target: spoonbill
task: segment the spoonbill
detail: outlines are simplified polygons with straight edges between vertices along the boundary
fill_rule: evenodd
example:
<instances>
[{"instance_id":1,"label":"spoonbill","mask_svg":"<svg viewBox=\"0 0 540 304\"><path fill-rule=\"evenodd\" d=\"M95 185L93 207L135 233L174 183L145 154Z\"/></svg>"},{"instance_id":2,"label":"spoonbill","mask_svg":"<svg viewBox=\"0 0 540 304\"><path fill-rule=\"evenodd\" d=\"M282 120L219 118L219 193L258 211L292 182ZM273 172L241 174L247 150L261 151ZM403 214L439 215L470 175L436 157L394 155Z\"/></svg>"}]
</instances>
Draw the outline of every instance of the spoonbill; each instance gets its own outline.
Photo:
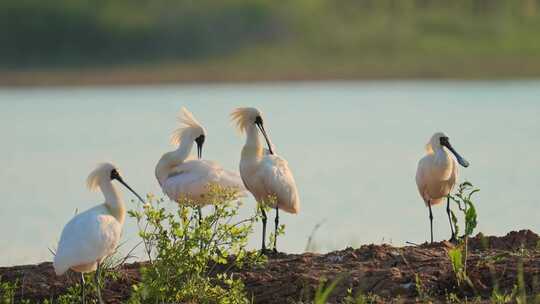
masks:
<instances>
[{"instance_id":1,"label":"spoonbill","mask_svg":"<svg viewBox=\"0 0 540 304\"><path fill-rule=\"evenodd\" d=\"M75 216L64 226L53 262L54 269L57 275L62 275L69 269L81 273L82 303L85 303L84 273L96 271L94 278L96 285L99 302L103 303L99 284L100 266L102 261L114 252L118 244L125 219L126 208L122 198L112 181L117 180L135 195L144 205L144 200L123 180L115 166L110 163L101 163L90 174L87 179L87 187L93 191L99 188L105 197L105 202Z\"/></svg>"},{"instance_id":2,"label":"spoonbill","mask_svg":"<svg viewBox=\"0 0 540 304\"><path fill-rule=\"evenodd\" d=\"M174 131L171 140L172 144L179 147L175 150L164 154L158 162L155 168L155 174L159 184L164 192L171 200L179 202L183 199L187 199L198 205L199 216L200 220L202 219L201 207L209 203L205 197L209 190L208 184L217 184L218 186L237 189L240 196L245 190L239 174L235 172L223 169L218 163L207 160L202 160L202 149L207 133L205 129L186 108L182 107L181 111L178 117L181 127ZM198 159L190 159L190 153L195 142L197 146Z\"/></svg>"},{"instance_id":3,"label":"spoonbill","mask_svg":"<svg viewBox=\"0 0 540 304\"><path fill-rule=\"evenodd\" d=\"M436 205L442 202L445 196L447 199L447 205L446 210L450 224L452 235L450 241L455 241L456 237L451 218L450 211L450 197L448 196L455 185L458 178L458 167L455 158L461 166L465 167L469 167L469 162L462 157L452 146L447 135L441 132L437 132L431 138L426 147L426 155L419 161L416 176L416 181L420 195L429 209L429 214L431 237L431 243L433 243L433 222L432 205ZM455 159L451 156L449 152L454 153Z\"/></svg>"},{"instance_id":4,"label":"spoonbill","mask_svg":"<svg viewBox=\"0 0 540 304\"><path fill-rule=\"evenodd\" d=\"M291 171L286 160L274 153L272 144L265 130L261 111L255 108L237 108L231 114L232 119L236 122L237 126L241 133L246 133L246 142L241 152L240 173L246 189L252 193L259 205L262 215L263 230L262 241L262 251L267 252L265 243L267 216L263 206L269 205L276 209L275 224L276 236L279 224L279 209L292 214L298 214L300 207L300 201L295 181ZM263 149L259 135L259 129L265 139L269 150ZM274 239L274 252L277 252L276 242L277 236Z\"/></svg>"}]
</instances>

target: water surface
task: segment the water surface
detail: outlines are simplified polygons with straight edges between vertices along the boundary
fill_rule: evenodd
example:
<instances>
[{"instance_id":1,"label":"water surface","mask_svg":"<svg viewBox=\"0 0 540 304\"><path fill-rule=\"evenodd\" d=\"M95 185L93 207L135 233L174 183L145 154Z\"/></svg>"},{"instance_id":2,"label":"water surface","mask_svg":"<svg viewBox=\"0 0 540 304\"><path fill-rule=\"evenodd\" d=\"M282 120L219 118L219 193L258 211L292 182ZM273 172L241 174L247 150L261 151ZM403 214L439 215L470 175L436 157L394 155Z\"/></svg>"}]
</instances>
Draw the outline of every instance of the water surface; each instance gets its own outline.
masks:
<instances>
[{"instance_id":1,"label":"water surface","mask_svg":"<svg viewBox=\"0 0 540 304\"><path fill-rule=\"evenodd\" d=\"M236 106L257 106L265 113L267 129L278 152L288 160L296 178L302 201L301 213L295 216L282 214L281 219L286 225L286 235L279 240L280 249L289 252L302 252L312 228L320 221L326 220L315 237L319 250L323 251L374 242L386 242L402 246L405 241L422 242L429 238L428 212L418 195L414 179L417 161L424 154L424 146L433 132L441 130L448 134L455 148L471 162L471 167L461 170L461 180L470 180L482 190L478 196L479 230L487 234L503 234L510 230L527 228L540 231L540 204L536 192L540 185L540 81L510 81L488 82L377 81L373 82L280 83L258 84L67 88L0 89L0 135L2 142L0 165L0 265L38 262L52 259L48 249L55 246L62 228L76 210L83 210L103 201L101 195L87 191L84 181L97 162L112 161L121 169L126 180L139 192L162 195L153 175L155 165L161 154L172 149L168 142L171 131L178 126L174 117L181 106L189 108L209 131L204 156L232 169L237 169L243 140L232 127L227 114ZM435 238L442 239L450 236L444 207L435 208ZM123 237L130 245L136 242L136 225L129 218ZM249 198L242 211L246 215L253 211L254 201ZM252 246L259 246L260 236L258 228L251 241ZM122 191L127 200L133 198L128 192Z\"/></svg>"}]
</instances>

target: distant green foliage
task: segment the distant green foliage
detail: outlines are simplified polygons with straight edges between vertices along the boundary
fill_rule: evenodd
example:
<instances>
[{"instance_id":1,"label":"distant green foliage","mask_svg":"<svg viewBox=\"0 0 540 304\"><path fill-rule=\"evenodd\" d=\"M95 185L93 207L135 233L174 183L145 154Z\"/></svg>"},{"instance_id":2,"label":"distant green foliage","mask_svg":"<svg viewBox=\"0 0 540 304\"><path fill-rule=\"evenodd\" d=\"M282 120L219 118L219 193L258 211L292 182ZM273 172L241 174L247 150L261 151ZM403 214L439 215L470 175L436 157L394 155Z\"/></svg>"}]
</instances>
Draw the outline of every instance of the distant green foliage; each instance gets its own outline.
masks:
<instances>
[{"instance_id":1,"label":"distant green foliage","mask_svg":"<svg viewBox=\"0 0 540 304\"><path fill-rule=\"evenodd\" d=\"M191 202L183 200L176 211L169 211L162 206L163 200L154 200L141 211L133 210L128 213L139 223L139 234L144 243L149 264L142 269L142 283L133 286L132 303L249 303L243 283L232 271L247 266L253 266L262 263L265 258L258 253L246 250L247 240L253 225L259 215L233 222L238 214L239 204L235 199L237 192L211 185L208 202L214 204L214 211L204 217L200 223L196 208L190 207Z\"/></svg>"},{"instance_id":2,"label":"distant green foliage","mask_svg":"<svg viewBox=\"0 0 540 304\"><path fill-rule=\"evenodd\" d=\"M244 1L231 0L223 1L200 0L196 1L173 1L167 0L143 1L115 0L111 1L65 0L1 0L0 5L0 62L4 65L42 65L46 64L81 65L96 63L103 64L146 60L150 58L166 59L170 58L193 59L224 53L237 49L248 43L252 43L272 34L271 10L265 1L256 0Z\"/></svg>"},{"instance_id":3,"label":"distant green foliage","mask_svg":"<svg viewBox=\"0 0 540 304\"><path fill-rule=\"evenodd\" d=\"M0 67L20 67L38 65L50 65L77 66L95 64L115 64L166 60L189 61L241 57L246 64L261 57L285 64L308 64L313 68L330 63L335 65L369 63L375 68L382 63L389 69L423 63L435 68L446 60L461 65L463 57L474 63L474 59L491 58L540 57L540 41L537 37L540 24L540 0L493 1L479 0L361 0L351 1L317 0L303 1L229 0L218 1L158 0L148 1L104 0L1 0L0 5Z\"/></svg>"}]
</instances>

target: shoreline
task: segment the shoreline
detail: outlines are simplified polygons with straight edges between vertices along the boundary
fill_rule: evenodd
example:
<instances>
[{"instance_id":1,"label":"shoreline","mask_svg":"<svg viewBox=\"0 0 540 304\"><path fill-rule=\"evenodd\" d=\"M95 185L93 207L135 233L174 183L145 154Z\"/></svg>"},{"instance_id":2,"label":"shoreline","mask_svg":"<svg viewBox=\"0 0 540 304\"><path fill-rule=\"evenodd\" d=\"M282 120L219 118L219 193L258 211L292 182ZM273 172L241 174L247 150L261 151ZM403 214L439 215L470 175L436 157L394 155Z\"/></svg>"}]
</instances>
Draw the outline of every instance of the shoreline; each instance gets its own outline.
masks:
<instances>
[{"instance_id":1,"label":"shoreline","mask_svg":"<svg viewBox=\"0 0 540 304\"><path fill-rule=\"evenodd\" d=\"M490 303L496 283L498 293L510 294L519 280L523 281L527 297L533 298L540 296L540 286L535 285L540 275L540 236L529 230L513 231L502 237L477 235L469 240L468 276L474 285L474 289L458 284L447 253L455 246L446 241L416 246L394 247L388 244L376 245L363 245L358 248L348 248L323 254L314 253L292 254L281 253L269 255L268 264L261 268L235 270L234 273L244 281L247 294L257 303L299 303L309 301L322 280L341 278L328 303L342 303L350 288L354 294L362 294L376 299L376 303L398 300L402 303L435 302L443 301L452 295L477 299L476 303ZM56 276L49 261L35 265L27 265L8 267L0 267L0 276L3 282L21 282L15 292L15 300L28 299L32 301L52 299L62 294L71 286L77 282L78 277L73 275ZM132 285L138 282L141 268L146 262L125 263L114 271L119 275L117 280L108 282L103 291L108 303L123 303L129 298Z\"/></svg>"},{"instance_id":2,"label":"shoreline","mask_svg":"<svg viewBox=\"0 0 540 304\"><path fill-rule=\"evenodd\" d=\"M506 61L498 62L488 61L469 63L465 61L455 65L450 61L439 64L426 62L422 64L408 63L354 63L350 65L326 64L315 66L298 65L291 67L277 64L266 66L238 66L233 62L190 64L163 64L84 68L57 68L0 70L0 87L47 87L94 86L192 84L196 83L211 84L279 82L338 81L432 80L463 81L531 80L540 79L540 61L525 65Z\"/></svg>"}]
</instances>

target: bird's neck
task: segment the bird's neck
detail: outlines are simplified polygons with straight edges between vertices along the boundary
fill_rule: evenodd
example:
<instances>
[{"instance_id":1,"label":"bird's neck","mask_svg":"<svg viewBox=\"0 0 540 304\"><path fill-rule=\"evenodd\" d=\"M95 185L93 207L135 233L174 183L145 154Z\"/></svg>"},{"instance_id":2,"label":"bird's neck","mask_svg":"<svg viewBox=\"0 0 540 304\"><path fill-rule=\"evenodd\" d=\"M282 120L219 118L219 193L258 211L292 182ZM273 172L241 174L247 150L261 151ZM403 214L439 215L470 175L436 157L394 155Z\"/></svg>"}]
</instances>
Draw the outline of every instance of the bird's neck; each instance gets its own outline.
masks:
<instances>
[{"instance_id":1,"label":"bird's neck","mask_svg":"<svg viewBox=\"0 0 540 304\"><path fill-rule=\"evenodd\" d=\"M444 170L448 168L448 167L452 165L452 159L449 152L445 149L443 147L439 147L434 150L435 155L435 164L440 168Z\"/></svg>"},{"instance_id":2,"label":"bird's neck","mask_svg":"<svg viewBox=\"0 0 540 304\"><path fill-rule=\"evenodd\" d=\"M108 180L100 184L100 188L105 198L105 205L109 211L111 215L115 217L119 222L123 224L125 219L126 208L121 195L113 184Z\"/></svg>"},{"instance_id":3,"label":"bird's neck","mask_svg":"<svg viewBox=\"0 0 540 304\"><path fill-rule=\"evenodd\" d=\"M161 184L166 180L172 170L177 166L181 164L188 158L193 146L193 140L182 139L178 149L164 154L156 166L156 170L155 171L156 177Z\"/></svg>"},{"instance_id":4,"label":"bird's neck","mask_svg":"<svg viewBox=\"0 0 540 304\"><path fill-rule=\"evenodd\" d=\"M249 126L246 130L246 142L242 150L242 159L248 159L246 160L252 159L259 160L263 155L263 146L260 139L257 128L254 124Z\"/></svg>"},{"instance_id":5,"label":"bird's neck","mask_svg":"<svg viewBox=\"0 0 540 304\"><path fill-rule=\"evenodd\" d=\"M171 156L171 161L175 163L175 165L177 165L183 163L188 157L191 152L193 145L193 140L189 140L188 138L182 138L181 142L177 150L173 151Z\"/></svg>"}]
</instances>

